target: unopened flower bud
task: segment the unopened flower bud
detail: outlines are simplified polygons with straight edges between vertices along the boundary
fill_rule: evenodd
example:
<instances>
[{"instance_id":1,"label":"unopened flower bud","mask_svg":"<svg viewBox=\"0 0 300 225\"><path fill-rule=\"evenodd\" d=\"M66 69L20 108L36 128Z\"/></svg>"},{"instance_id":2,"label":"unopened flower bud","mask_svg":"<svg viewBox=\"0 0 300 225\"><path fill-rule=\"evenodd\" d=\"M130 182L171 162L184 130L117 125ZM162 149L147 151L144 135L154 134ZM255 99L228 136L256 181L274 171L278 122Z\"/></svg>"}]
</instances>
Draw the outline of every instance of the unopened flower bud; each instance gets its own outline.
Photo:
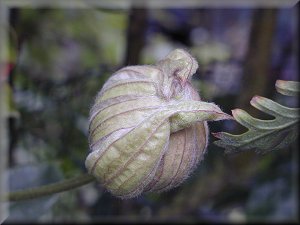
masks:
<instances>
[{"instance_id":1,"label":"unopened flower bud","mask_svg":"<svg viewBox=\"0 0 300 225\"><path fill-rule=\"evenodd\" d=\"M208 142L208 129L206 121L228 119L232 117L222 112L215 104L202 101L196 90L192 87L191 77L198 68L196 60L187 52L177 48L166 57L155 65L129 66L119 70L109 78L97 96L90 112L89 140L91 151L86 160L86 166L89 172L95 176L102 184L109 191L114 195L123 198L135 197L143 192L154 191L158 192L168 190L179 185L190 175L204 155Z\"/></svg>"}]
</instances>

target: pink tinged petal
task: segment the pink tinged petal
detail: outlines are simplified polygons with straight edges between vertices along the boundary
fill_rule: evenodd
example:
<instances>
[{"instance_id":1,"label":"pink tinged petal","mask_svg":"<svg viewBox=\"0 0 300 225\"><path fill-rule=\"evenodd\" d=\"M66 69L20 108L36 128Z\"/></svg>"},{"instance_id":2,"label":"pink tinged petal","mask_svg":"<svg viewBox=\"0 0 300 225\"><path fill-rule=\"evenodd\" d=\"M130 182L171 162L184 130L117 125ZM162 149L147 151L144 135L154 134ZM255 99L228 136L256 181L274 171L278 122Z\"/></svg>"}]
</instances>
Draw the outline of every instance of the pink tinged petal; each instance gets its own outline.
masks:
<instances>
[{"instance_id":1,"label":"pink tinged petal","mask_svg":"<svg viewBox=\"0 0 300 225\"><path fill-rule=\"evenodd\" d=\"M208 132L206 124L201 123L197 123L191 127L174 133L170 137L170 143L168 151L164 155L156 174L153 180L145 189L145 191L165 191L175 187L179 185L192 173L200 159L202 159L207 145L207 134Z\"/></svg>"}]
</instances>

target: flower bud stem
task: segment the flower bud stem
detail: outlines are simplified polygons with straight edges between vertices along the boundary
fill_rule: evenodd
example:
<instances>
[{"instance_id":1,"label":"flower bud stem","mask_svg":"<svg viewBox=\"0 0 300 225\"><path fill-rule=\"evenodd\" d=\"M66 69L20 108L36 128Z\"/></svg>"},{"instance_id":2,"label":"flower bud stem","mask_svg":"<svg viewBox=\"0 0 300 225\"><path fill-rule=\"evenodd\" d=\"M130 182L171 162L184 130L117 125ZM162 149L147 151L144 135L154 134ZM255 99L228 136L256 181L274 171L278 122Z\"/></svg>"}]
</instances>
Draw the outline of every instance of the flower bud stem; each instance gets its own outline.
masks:
<instances>
[{"instance_id":1,"label":"flower bud stem","mask_svg":"<svg viewBox=\"0 0 300 225\"><path fill-rule=\"evenodd\" d=\"M18 201L32 199L52 194L62 192L76 188L87 184L95 180L95 179L92 175L86 174L82 174L82 175L72 178L68 179L58 182L47 185L42 186L13 192L9 192L6 196L0 196L0 202L3 201Z\"/></svg>"}]
</instances>

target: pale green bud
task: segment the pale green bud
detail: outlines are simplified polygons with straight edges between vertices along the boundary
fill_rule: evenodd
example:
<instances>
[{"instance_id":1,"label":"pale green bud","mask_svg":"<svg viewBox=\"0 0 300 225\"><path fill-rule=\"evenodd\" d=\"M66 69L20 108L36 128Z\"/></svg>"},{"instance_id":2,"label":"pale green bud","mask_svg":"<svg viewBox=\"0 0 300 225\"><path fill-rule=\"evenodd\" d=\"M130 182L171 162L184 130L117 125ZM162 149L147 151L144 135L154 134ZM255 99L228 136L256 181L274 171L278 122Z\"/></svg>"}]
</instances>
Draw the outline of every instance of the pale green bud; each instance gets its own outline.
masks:
<instances>
[{"instance_id":1,"label":"pale green bud","mask_svg":"<svg viewBox=\"0 0 300 225\"><path fill-rule=\"evenodd\" d=\"M192 86L190 79L198 67L196 60L187 52L180 49L176 49L155 65L135 66L128 66L118 71L109 78L97 96L90 113L90 119L89 138L91 151L86 160L86 166L89 172L95 176L113 195L123 198L131 198L148 191L164 191L178 186L190 175L204 155L208 142L208 129L206 121L215 120L230 119L231 117L221 111L219 107L214 104L201 101L197 92Z\"/></svg>"}]
</instances>

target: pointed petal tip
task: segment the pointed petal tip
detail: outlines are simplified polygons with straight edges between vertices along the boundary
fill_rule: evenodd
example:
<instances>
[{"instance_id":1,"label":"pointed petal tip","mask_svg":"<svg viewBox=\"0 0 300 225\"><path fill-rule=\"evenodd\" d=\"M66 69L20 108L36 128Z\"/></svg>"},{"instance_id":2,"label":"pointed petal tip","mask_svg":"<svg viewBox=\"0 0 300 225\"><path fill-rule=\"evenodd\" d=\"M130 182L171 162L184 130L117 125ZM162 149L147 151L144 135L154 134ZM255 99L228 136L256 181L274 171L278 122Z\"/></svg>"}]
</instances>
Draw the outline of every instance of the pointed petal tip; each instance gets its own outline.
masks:
<instances>
[{"instance_id":1,"label":"pointed petal tip","mask_svg":"<svg viewBox=\"0 0 300 225\"><path fill-rule=\"evenodd\" d=\"M211 120L213 121L228 120L235 120L234 117L228 114L223 112L220 112L214 115L214 119Z\"/></svg>"}]
</instances>

